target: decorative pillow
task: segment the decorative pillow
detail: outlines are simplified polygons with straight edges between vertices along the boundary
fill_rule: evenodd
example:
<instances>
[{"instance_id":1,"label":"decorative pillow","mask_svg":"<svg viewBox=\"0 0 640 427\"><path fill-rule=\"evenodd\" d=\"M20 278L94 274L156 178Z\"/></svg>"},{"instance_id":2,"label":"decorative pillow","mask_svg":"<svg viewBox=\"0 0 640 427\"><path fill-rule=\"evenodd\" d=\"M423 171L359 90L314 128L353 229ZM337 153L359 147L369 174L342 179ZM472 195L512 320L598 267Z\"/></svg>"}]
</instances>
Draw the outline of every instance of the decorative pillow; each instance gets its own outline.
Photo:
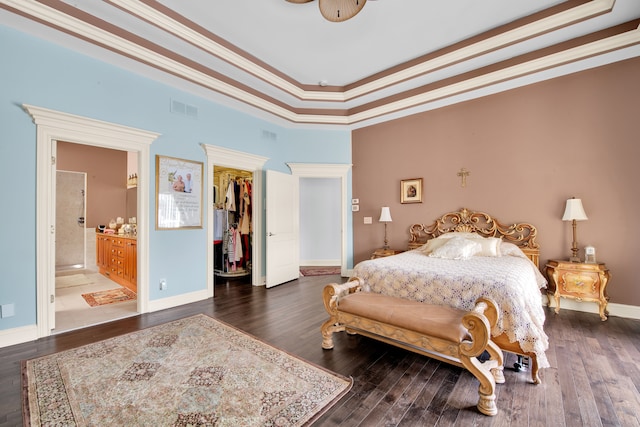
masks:
<instances>
[{"instance_id":1,"label":"decorative pillow","mask_svg":"<svg viewBox=\"0 0 640 427\"><path fill-rule=\"evenodd\" d=\"M497 257L501 256L500 249L501 239L494 237L485 237L479 234L472 232L449 232L451 233L446 233L437 237L437 239L446 240L454 238L463 238L477 240L482 246L482 250L475 255L479 256L484 256Z\"/></svg>"},{"instance_id":2,"label":"decorative pillow","mask_svg":"<svg viewBox=\"0 0 640 427\"><path fill-rule=\"evenodd\" d=\"M481 250L481 245L474 239L466 239L462 237L458 237L454 238L448 239L446 243L433 251L429 256L438 258L451 259L467 259L471 257Z\"/></svg>"},{"instance_id":3,"label":"decorative pillow","mask_svg":"<svg viewBox=\"0 0 640 427\"><path fill-rule=\"evenodd\" d=\"M476 256L495 257L501 257L501 247L502 239L494 237L478 237L473 239L478 242L481 246L481 250L475 254Z\"/></svg>"},{"instance_id":4,"label":"decorative pillow","mask_svg":"<svg viewBox=\"0 0 640 427\"><path fill-rule=\"evenodd\" d=\"M434 238L436 239L431 239L426 243L419 248L417 249L421 252L427 255L431 254L434 250L442 246L447 243L448 239L440 239Z\"/></svg>"}]
</instances>

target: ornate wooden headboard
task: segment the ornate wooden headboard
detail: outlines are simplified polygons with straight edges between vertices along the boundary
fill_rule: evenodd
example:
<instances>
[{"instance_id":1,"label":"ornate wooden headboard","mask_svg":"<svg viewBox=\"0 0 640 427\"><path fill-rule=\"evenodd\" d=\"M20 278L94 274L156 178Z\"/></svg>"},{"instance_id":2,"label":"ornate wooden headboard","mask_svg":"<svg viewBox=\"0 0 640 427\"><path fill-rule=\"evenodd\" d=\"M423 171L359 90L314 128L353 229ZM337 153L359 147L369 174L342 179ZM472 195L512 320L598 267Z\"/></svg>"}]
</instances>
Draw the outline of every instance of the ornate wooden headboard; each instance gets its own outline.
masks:
<instances>
[{"instance_id":1,"label":"ornate wooden headboard","mask_svg":"<svg viewBox=\"0 0 640 427\"><path fill-rule=\"evenodd\" d=\"M448 212L429 225L421 224L413 224L410 228L410 239L408 245L409 250L415 249L421 246L429 240L443 234L451 232L473 232L486 237L498 237L515 244L539 267L539 245L535 240L537 236L537 228L529 223L519 223L508 225L504 225L484 212L473 212L463 207L459 212Z\"/></svg>"}]
</instances>

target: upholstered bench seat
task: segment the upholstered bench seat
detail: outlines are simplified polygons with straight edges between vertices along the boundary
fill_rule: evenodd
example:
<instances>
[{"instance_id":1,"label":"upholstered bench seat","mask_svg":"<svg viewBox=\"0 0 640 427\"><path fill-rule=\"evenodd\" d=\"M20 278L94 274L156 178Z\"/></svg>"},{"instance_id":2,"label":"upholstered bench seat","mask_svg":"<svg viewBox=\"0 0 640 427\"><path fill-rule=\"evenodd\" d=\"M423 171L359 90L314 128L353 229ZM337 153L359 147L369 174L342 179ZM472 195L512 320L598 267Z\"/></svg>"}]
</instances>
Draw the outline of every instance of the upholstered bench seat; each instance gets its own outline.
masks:
<instances>
[{"instance_id":1,"label":"upholstered bench seat","mask_svg":"<svg viewBox=\"0 0 640 427\"><path fill-rule=\"evenodd\" d=\"M426 304L415 301L396 298L380 294L365 292L358 292L348 295L340 300L340 311L373 319L430 336L458 343L464 340L472 340L469 332L462 324L462 318L469 312L449 307Z\"/></svg>"},{"instance_id":2,"label":"upholstered bench seat","mask_svg":"<svg viewBox=\"0 0 640 427\"><path fill-rule=\"evenodd\" d=\"M487 415L494 415L498 412L495 400L495 384L504 382L503 369L503 355L499 348L491 339L490 331L497 321L499 312L494 302L486 298L480 298L472 311L466 311L455 308L428 304L362 291L360 279L353 278L343 284L330 284L325 287L323 297L325 307L330 317L321 327L323 349L330 349L334 347L332 336L334 332L345 331L366 336L467 369L480 381L479 396L477 407L480 412ZM483 363L477 359L485 350L491 358Z\"/></svg>"}]
</instances>

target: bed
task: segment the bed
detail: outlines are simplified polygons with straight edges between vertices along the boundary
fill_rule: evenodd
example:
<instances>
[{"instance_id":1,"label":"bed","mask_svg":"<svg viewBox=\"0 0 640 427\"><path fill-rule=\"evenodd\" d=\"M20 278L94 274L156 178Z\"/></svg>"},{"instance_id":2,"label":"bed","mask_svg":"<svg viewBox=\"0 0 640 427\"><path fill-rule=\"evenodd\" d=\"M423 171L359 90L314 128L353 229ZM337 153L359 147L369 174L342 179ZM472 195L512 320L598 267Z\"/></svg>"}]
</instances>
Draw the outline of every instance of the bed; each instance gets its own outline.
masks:
<instances>
[{"instance_id":1,"label":"bed","mask_svg":"<svg viewBox=\"0 0 640 427\"><path fill-rule=\"evenodd\" d=\"M543 328L545 319L540 290L546 287L546 280L539 270L539 246L536 241L537 230L533 225L526 223L504 225L486 213L476 212L463 208L459 211L447 213L429 224L414 224L409 228L410 238L407 251L396 255L360 262L354 268L353 275L363 282L365 291L468 310L472 309L478 297L486 296L495 300L500 308L500 318L491 331L492 339L502 350L529 357L533 383L540 383L538 370L549 366L545 352L548 347L548 338Z\"/></svg>"}]
</instances>

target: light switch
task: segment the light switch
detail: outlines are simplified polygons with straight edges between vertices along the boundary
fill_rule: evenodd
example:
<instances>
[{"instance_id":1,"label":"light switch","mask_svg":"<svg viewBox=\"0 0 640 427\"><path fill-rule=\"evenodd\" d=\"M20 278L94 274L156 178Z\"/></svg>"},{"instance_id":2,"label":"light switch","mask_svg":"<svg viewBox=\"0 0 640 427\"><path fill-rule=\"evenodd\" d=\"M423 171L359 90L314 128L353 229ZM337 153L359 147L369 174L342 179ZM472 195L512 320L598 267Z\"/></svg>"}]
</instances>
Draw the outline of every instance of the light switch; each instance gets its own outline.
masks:
<instances>
[{"instance_id":1,"label":"light switch","mask_svg":"<svg viewBox=\"0 0 640 427\"><path fill-rule=\"evenodd\" d=\"M364 224L372 224L372 217L364 217Z\"/></svg>"}]
</instances>

